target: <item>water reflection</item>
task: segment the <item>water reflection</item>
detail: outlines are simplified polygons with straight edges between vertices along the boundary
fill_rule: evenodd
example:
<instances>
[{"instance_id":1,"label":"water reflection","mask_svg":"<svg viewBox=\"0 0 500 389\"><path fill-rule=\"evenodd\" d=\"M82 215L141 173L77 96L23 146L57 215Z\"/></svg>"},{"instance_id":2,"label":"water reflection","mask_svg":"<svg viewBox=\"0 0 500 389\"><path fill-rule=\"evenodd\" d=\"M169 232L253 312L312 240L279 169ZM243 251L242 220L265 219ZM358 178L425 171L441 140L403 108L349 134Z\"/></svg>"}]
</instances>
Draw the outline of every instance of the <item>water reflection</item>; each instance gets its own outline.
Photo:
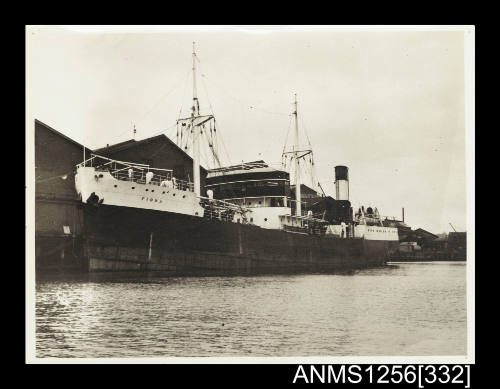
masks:
<instances>
[{"instance_id":1,"label":"water reflection","mask_svg":"<svg viewBox=\"0 0 500 389\"><path fill-rule=\"evenodd\" d=\"M466 353L465 263L400 263L381 268L353 272L349 274L233 277L166 277L156 274L93 274L75 277L37 278L36 294L37 356L74 357L203 356L296 356L319 355L458 355Z\"/></svg>"}]
</instances>

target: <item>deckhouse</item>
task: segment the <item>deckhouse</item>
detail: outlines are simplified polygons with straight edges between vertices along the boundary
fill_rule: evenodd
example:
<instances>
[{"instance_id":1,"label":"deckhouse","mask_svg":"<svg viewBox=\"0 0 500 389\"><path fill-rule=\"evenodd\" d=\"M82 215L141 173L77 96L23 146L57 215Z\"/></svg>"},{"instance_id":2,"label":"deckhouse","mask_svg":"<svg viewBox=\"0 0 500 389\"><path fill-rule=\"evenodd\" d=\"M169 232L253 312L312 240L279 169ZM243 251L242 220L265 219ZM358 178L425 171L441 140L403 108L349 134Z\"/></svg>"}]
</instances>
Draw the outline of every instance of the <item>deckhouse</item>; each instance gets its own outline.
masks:
<instances>
[{"instance_id":1,"label":"deckhouse","mask_svg":"<svg viewBox=\"0 0 500 389\"><path fill-rule=\"evenodd\" d=\"M279 215L291 215L289 172L271 167L262 160L209 170L206 183L207 194L213 195L214 198L242 206L251 209L250 223L266 228L280 229Z\"/></svg>"}]
</instances>

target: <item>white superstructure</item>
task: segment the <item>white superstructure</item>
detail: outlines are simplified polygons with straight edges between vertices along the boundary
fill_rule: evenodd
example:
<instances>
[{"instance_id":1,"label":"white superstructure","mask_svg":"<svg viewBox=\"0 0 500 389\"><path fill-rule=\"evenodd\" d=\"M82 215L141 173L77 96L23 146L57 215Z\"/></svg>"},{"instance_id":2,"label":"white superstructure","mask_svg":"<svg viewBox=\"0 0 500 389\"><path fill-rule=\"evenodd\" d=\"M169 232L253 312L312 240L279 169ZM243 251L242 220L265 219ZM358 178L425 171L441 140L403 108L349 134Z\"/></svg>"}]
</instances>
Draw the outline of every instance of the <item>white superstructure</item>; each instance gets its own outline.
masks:
<instances>
[{"instance_id":1,"label":"white superstructure","mask_svg":"<svg viewBox=\"0 0 500 389\"><path fill-rule=\"evenodd\" d=\"M380 226L358 225L354 225L354 237L359 238L363 238L367 240L374 240L395 241L399 241L398 231L397 228Z\"/></svg>"},{"instance_id":2,"label":"white superstructure","mask_svg":"<svg viewBox=\"0 0 500 389\"><path fill-rule=\"evenodd\" d=\"M139 208L178 213L202 217L205 210L200 206L200 201L194 192L192 183L177 180L172 175L172 171L163 169L151 169L147 165L133 164L118 161L114 161L104 157L93 155L90 159L78 165L75 177L75 184L77 192L81 198L82 202Z\"/></svg>"},{"instance_id":3,"label":"white superstructure","mask_svg":"<svg viewBox=\"0 0 500 389\"><path fill-rule=\"evenodd\" d=\"M176 179L168 169L155 169L143 164L138 164L119 161L96 155L92 155L89 159L78 165L75 176L75 188L82 202L97 206L102 204L109 205L153 210L243 223L247 222L249 211L243 207L218 200L199 196L194 192L193 183Z\"/></svg>"}]
</instances>

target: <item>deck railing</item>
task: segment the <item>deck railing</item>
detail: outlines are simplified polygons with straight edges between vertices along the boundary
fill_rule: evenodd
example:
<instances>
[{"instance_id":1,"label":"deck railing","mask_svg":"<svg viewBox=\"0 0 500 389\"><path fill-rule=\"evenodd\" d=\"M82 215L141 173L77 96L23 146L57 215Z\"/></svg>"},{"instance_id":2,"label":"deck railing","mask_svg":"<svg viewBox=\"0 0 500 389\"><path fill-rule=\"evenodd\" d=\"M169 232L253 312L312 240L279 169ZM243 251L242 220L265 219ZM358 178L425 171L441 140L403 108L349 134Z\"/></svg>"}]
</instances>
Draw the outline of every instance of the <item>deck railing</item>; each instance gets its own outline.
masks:
<instances>
[{"instance_id":1,"label":"deck railing","mask_svg":"<svg viewBox=\"0 0 500 389\"><path fill-rule=\"evenodd\" d=\"M239 222L245 224L249 221L247 221L246 213L248 210L241 206L236 205L232 203L221 200L206 198L208 197L200 197L200 204L204 209L204 217L211 220L217 219L223 221ZM237 216L235 221L235 215Z\"/></svg>"},{"instance_id":2,"label":"deck railing","mask_svg":"<svg viewBox=\"0 0 500 389\"><path fill-rule=\"evenodd\" d=\"M318 235L322 236L325 235L328 224L326 220L316 218L309 216L282 215L281 215L279 216L282 229L286 231L295 232L300 232L310 234Z\"/></svg>"},{"instance_id":3,"label":"deck railing","mask_svg":"<svg viewBox=\"0 0 500 389\"><path fill-rule=\"evenodd\" d=\"M161 174L155 173L147 183L146 174L149 171L133 171L130 173L127 171L110 171L110 174L117 179L125 181L130 181L135 182L140 184L144 184L148 183L154 185L170 188L186 191L194 192L194 184L186 181L177 179L171 175L173 173Z\"/></svg>"},{"instance_id":4,"label":"deck railing","mask_svg":"<svg viewBox=\"0 0 500 389\"><path fill-rule=\"evenodd\" d=\"M246 197L228 198L223 200L228 202L242 206L263 207L267 207L268 199L270 200L269 203L274 199L274 207L284 207L286 203L286 196L248 196Z\"/></svg>"},{"instance_id":5,"label":"deck railing","mask_svg":"<svg viewBox=\"0 0 500 389\"><path fill-rule=\"evenodd\" d=\"M194 183L183 180L177 179L173 176L173 171L169 169L151 168L149 165L120 161L97 155L92 154L90 158L77 166L89 166L93 167L98 171L107 171L115 178L119 180L134 182L141 184L149 184L186 191L194 192Z\"/></svg>"}]
</instances>

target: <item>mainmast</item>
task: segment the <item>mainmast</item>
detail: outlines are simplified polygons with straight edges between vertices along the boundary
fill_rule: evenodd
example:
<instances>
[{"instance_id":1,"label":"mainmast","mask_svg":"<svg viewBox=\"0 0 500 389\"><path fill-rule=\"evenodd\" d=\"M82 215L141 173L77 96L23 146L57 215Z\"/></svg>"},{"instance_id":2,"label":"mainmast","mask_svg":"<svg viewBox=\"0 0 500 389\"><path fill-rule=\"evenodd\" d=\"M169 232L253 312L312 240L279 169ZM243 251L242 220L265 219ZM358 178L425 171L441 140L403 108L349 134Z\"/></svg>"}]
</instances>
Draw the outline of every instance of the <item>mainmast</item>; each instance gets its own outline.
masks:
<instances>
[{"instance_id":1,"label":"mainmast","mask_svg":"<svg viewBox=\"0 0 500 389\"><path fill-rule=\"evenodd\" d=\"M298 154L299 150L299 140L298 123L297 100L297 96L295 93L295 103L294 101L295 109L294 113L295 119L295 144L294 148L295 170L295 181L296 215L301 217L301 189L300 170L299 159Z\"/></svg>"},{"instance_id":2,"label":"mainmast","mask_svg":"<svg viewBox=\"0 0 500 389\"><path fill-rule=\"evenodd\" d=\"M200 196L200 159L199 136L200 131L199 126L195 126L195 118L199 116L199 104L197 96L196 79L196 61L195 42L193 42L193 51L192 55L193 65L192 69L193 71L193 102L191 118L191 130L193 134L193 171L194 193L198 196Z\"/></svg>"},{"instance_id":3,"label":"mainmast","mask_svg":"<svg viewBox=\"0 0 500 389\"><path fill-rule=\"evenodd\" d=\"M308 155L310 155L312 186L315 187L314 166L312 155L313 154L310 142L308 146L304 147L299 145L300 138L299 140L298 108L297 95L295 94L295 98L293 104L295 109L292 114L295 118L295 140L294 144L289 151L285 151L286 147L286 140L283 153L282 154L282 160L283 168L287 169L287 157L290 156L290 164L294 159L295 171L295 176L294 178L295 182L296 216L302 216L301 189L301 180L300 159L304 158Z\"/></svg>"}]
</instances>

